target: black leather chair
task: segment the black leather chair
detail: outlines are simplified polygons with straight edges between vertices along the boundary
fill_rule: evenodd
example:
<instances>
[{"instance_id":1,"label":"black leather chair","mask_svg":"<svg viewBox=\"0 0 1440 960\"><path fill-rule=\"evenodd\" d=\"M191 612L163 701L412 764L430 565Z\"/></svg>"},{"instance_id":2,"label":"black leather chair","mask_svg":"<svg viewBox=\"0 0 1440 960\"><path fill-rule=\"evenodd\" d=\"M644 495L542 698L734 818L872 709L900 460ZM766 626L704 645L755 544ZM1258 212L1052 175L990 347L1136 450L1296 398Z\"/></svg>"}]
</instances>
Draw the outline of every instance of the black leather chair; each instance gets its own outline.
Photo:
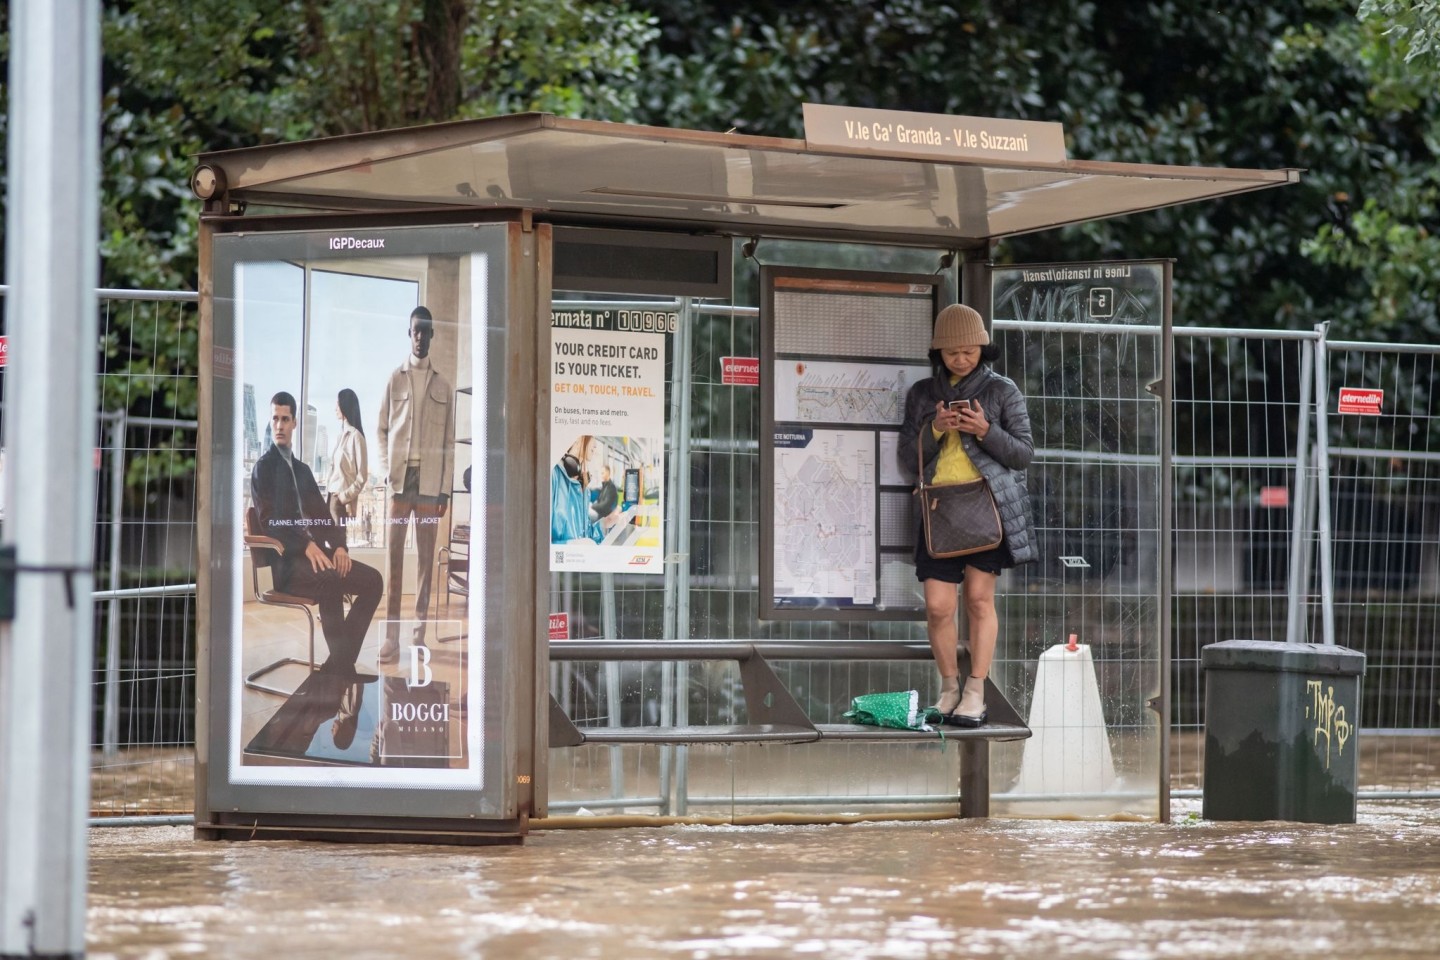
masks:
<instances>
[{"instance_id":1,"label":"black leather chair","mask_svg":"<svg viewBox=\"0 0 1440 960\"><path fill-rule=\"evenodd\" d=\"M258 603L300 610L306 615L309 638L309 659L305 660L293 657L285 657L274 661L250 673L245 679L245 687L262 692L287 697L294 693L294 689L285 689L260 682L260 678L286 665L306 666L312 673L317 667L315 656L315 614L312 609L317 602L310 598L285 593L274 588L261 590L260 573L262 568L271 567L285 551L280 541L261 533L257 509L252 506L246 510L243 540L249 551L252 571L252 592Z\"/></svg>"}]
</instances>

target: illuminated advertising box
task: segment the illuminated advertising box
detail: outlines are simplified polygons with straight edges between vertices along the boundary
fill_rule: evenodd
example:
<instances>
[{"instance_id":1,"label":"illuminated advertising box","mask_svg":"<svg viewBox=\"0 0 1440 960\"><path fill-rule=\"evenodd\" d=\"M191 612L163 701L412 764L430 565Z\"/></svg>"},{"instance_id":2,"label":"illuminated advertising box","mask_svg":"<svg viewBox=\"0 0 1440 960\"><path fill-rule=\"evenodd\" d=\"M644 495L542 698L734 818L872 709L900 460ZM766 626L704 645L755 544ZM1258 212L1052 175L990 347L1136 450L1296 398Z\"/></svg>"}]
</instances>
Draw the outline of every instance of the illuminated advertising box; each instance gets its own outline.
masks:
<instances>
[{"instance_id":1,"label":"illuminated advertising box","mask_svg":"<svg viewBox=\"0 0 1440 960\"><path fill-rule=\"evenodd\" d=\"M298 813L387 818L514 818L516 814L508 693L501 681L507 664L501 619L503 579L493 526L504 505L503 435L507 224L219 235L214 239L209 482L209 626L207 802L211 812Z\"/></svg>"}]
</instances>

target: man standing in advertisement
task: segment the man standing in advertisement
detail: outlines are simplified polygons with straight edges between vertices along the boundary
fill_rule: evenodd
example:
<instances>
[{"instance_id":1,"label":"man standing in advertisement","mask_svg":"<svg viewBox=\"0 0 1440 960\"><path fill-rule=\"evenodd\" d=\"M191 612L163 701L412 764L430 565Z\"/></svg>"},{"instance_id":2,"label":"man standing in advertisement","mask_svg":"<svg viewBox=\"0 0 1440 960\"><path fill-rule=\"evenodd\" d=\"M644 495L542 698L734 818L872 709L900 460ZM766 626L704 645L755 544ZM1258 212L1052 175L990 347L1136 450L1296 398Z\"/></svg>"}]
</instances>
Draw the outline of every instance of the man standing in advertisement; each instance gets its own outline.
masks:
<instances>
[{"instance_id":1,"label":"man standing in advertisement","mask_svg":"<svg viewBox=\"0 0 1440 960\"><path fill-rule=\"evenodd\" d=\"M409 318L410 355L391 375L382 399L377 430L382 472L390 488L389 527L387 533L388 562L386 638L377 655L380 663L392 663L399 659L399 633L406 525L414 524L418 566L416 579L414 645L423 645L438 529L447 507L451 481L455 422L452 387L435 369L428 352L434 336L433 316L425 306L417 306Z\"/></svg>"},{"instance_id":2,"label":"man standing in advertisement","mask_svg":"<svg viewBox=\"0 0 1440 960\"><path fill-rule=\"evenodd\" d=\"M271 445L254 466L251 479L252 496L262 532L282 543L284 551L271 568L276 590L317 600L323 633L330 653L320 670L330 672L352 671L384 586L378 570L349 558L344 527L334 523L311 470L292 450L297 405L294 396L282 390L271 399ZM344 597L353 597L348 615L344 612Z\"/></svg>"}]
</instances>

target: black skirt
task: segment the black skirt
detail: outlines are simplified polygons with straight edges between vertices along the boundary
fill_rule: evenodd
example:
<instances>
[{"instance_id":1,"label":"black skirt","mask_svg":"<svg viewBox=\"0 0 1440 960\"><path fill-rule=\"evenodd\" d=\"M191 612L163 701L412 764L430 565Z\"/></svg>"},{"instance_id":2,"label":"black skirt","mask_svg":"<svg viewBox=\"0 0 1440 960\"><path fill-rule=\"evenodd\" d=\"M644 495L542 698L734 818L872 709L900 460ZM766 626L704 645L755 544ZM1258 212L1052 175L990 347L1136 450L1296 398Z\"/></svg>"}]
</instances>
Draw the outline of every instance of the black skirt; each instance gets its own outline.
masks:
<instances>
[{"instance_id":1,"label":"black skirt","mask_svg":"<svg viewBox=\"0 0 1440 960\"><path fill-rule=\"evenodd\" d=\"M917 580L923 581L933 579L958 584L963 582L965 567L971 567L998 576L1002 571L1016 566L1004 538L996 548L968 555L949 558L933 558L926 548L923 528L917 521L914 556Z\"/></svg>"}]
</instances>

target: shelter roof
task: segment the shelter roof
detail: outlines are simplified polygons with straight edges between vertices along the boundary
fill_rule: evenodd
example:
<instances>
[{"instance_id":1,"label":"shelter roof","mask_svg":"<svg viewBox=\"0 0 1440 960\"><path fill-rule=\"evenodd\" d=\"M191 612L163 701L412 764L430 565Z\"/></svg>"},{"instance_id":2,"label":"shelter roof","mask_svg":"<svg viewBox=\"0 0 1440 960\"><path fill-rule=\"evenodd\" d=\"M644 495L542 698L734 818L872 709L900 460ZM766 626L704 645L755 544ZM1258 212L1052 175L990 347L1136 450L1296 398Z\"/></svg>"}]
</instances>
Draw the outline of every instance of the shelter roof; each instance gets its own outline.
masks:
<instances>
[{"instance_id":1,"label":"shelter roof","mask_svg":"<svg viewBox=\"0 0 1440 960\"><path fill-rule=\"evenodd\" d=\"M252 205L322 211L411 211L480 208L524 209L574 222L660 224L738 235L788 236L961 246L1078 223L1296 183L1299 171L1175 166L1072 160L1014 162L890 155L872 148L819 147L800 140L579 120L534 113L473 120L202 154L200 164L222 170L228 199Z\"/></svg>"}]
</instances>

